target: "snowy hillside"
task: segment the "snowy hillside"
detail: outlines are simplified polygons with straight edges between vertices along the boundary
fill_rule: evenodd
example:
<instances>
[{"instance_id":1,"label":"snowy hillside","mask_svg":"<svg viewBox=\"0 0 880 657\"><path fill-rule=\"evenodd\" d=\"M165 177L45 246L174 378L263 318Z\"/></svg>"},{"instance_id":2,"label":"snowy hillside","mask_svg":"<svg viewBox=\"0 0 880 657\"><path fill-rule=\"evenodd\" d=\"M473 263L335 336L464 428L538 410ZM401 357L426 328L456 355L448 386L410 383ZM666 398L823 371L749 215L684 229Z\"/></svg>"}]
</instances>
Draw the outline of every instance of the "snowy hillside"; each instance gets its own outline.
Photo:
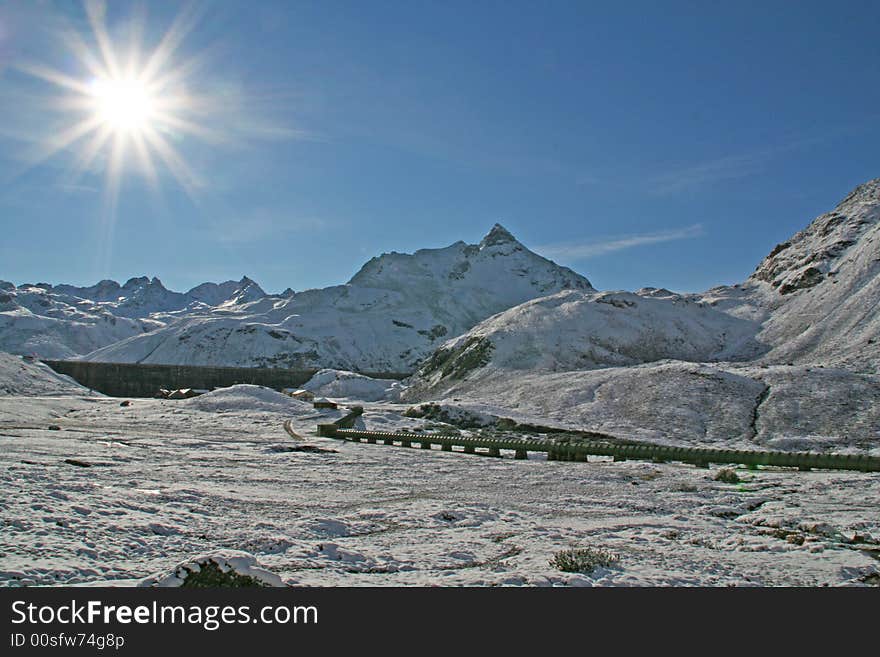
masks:
<instances>
[{"instance_id":1,"label":"snowy hillside","mask_svg":"<svg viewBox=\"0 0 880 657\"><path fill-rule=\"evenodd\" d=\"M57 373L47 366L38 362L32 362L11 354L0 352L0 395L33 396L93 395L92 391L80 385L68 376Z\"/></svg>"},{"instance_id":2,"label":"snowy hillside","mask_svg":"<svg viewBox=\"0 0 880 657\"><path fill-rule=\"evenodd\" d=\"M532 424L599 431L623 438L685 446L722 446L736 449L757 448L833 451L868 450L880 451L880 377L821 367L694 363L667 360L637 366L565 371L515 371L483 367L464 379L444 378L427 391L416 384L404 394L411 401L429 399L441 401L444 407Z\"/></svg>"},{"instance_id":3,"label":"snowy hillside","mask_svg":"<svg viewBox=\"0 0 880 657\"><path fill-rule=\"evenodd\" d=\"M746 355L754 356L767 349L753 339L759 327L753 322L736 318L703 304L675 295L668 297L653 297L624 292L590 293L579 291L567 291L528 302L489 318L464 335L445 344L424 364L419 373L422 380L436 381L445 376L459 377L476 368L491 364L495 368L538 371L558 371L626 366L665 359L675 359L694 362L741 359Z\"/></svg>"},{"instance_id":4,"label":"snowy hillside","mask_svg":"<svg viewBox=\"0 0 880 657\"><path fill-rule=\"evenodd\" d=\"M347 284L302 292L291 296L264 298L248 304L190 313L160 330L127 339L89 354L88 361L279 367L324 367L360 371L409 371L446 338L462 334L484 318L531 299L566 290L594 291L587 279L528 250L497 223L477 246L458 242L446 248L421 250L412 255L392 253L371 259Z\"/></svg>"}]
</instances>

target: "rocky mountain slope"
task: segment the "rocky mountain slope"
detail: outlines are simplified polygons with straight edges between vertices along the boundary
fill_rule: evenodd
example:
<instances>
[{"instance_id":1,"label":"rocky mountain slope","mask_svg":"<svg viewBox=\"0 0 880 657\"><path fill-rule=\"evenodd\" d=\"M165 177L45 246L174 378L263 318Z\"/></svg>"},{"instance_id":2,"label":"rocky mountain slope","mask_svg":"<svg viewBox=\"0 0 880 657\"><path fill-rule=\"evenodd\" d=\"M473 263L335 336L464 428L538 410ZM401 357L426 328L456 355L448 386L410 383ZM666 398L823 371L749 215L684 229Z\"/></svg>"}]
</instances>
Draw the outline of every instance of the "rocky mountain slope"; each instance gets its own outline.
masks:
<instances>
[{"instance_id":1,"label":"rocky mountain slope","mask_svg":"<svg viewBox=\"0 0 880 657\"><path fill-rule=\"evenodd\" d=\"M497 223L478 245L458 242L446 248L420 250L413 254L389 253L369 260L347 284L302 292L283 298L265 298L249 303L191 311L161 329L129 338L87 355L89 361L280 367L327 367L359 371L410 371L443 340L461 334L485 318L525 301L566 290L594 291L587 279L528 250Z\"/></svg>"},{"instance_id":2,"label":"rocky mountain slope","mask_svg":"<svg viewBox=\"0 0 880 657\"><path fill-rule=\"evenodd\" d=\"M746 290L753 290L769 313L758 339L774 347L766 357L766 362L825 363L861 372L877 373L880 362L880 198L880 178L858 186L831 212L821 216L787 242L776 247L747 281Z\"/></svg>"}]
</instances>

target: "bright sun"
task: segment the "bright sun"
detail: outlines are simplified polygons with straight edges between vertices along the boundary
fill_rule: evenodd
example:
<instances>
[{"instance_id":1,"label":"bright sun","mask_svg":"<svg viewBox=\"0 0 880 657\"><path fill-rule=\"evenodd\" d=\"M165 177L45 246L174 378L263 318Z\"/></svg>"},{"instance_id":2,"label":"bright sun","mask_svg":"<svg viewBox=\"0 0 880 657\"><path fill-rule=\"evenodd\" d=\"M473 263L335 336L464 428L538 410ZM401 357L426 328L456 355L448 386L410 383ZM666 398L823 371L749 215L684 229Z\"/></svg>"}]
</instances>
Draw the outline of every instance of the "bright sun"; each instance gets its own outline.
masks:
<instances>
[{"instance_id":1,"label":"bright sun","mask_svg":"<svg viewBox=\"0 0 880 657\"><path fill-rule=\"evenodd\" d=\"M95 79L90 86L91 95L94 100L95 117L118 133L142 133L151 127L151 122L154 117L156 101L147 85L134 78L124 78L120 79L107 78L103 79Z\"/></svg>"},{"instance_id":2,"label":"bright sun","mask_svg":"<svg viewBox=\"0 0 880 657\"><path fill-rule=\"evenodd\" d=\"M77 176L96 167L104 167L106 174L105 193L110 207L114 208L123 173L132 165L137 167L155 189L159 183L159 165L163 165L192 196L200 184L178 151L187 136L219 140L217 133L208 127L208 117L216 105L208 97L192 95L192 88L204 60L199 55L175 64L174 59L185 36L194 26L199 15L190 7L181 12L153 50L145 52L140 41L144 30L142 15L132 20L127 39L121 27L122 43L114 44L105 24L106 4L100 0L85 0L85 9L92 31L90 40L71 28L59 33L60 40L68 46L81 71L79 75L34 63L23 63L18 68L49 83L64 92L54 103L65 118L64 125L49 132L31 158L36 163L52 156L56 152L76 146L78 154L72 172Z\"/></svg>"},{"instance_id":3,"label":"bright sun","mask_svg":"<svg viewBox=\"0 0 880 657\"><path fill-rule=\"evenodd\" d=\"M197 140L209 144L227 143L240 138L287 138L294 134L263 120L257 107L233 85L221 84L209 74L207 51L184 53L183 41L199 22L203 11L194 3L185 4L153 48L144 48L146 13L136 10L128 20L118 17L111 33L107 26L107 0L83 0L91 34L82 34L74 26L59 19L60 29L52 34L70 52L62 68L53 68L33 60L16 63L17 70L48 83L57 96L45 100L45 108L58 112L62 119L45 127L25 157L31 167L63 150L75 152L69 167L69 184L77 184L78 178L103 169L105 198L112 217L123 175L136 168L157 192L164 173L169 173L192 198L207 184L191 170L181 152Z\"/></svg>"}]
</instances>

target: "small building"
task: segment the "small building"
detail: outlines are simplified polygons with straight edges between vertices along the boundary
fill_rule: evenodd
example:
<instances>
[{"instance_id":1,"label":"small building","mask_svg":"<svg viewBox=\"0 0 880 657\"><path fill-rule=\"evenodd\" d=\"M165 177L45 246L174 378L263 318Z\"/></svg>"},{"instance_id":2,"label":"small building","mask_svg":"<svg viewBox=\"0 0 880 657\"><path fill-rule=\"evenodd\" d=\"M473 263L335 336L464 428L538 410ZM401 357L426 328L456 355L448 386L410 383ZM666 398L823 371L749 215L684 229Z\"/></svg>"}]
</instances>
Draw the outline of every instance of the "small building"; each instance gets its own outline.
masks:
<instances>
[{"instance_id":1,"label":"small building","mask_svg":"<svg viewBox=\"0 0 880 657\"><path fill-rule=\"evenodd\" d=\"M200 391L195 389L187 388L179 389L170 392L167 398L170 399L185 399L197 396L203 393L205 391Z\"/></svg>"},{"instance_id":2,"label":"small building","mask_svg":"<svg viewBox=\"0 0 880 657\"><path fill-rule=\"evenodd\" d=\"M334 402L322 397L323 398L318 398L313 401L314 408L336 409L339 406Z\"/></svg>"},{"instance_id":3,"label":"small building","mask_svg":"<svg viewBox=\"0 0 880 657\"><path fill-rule=\"evenodd\" d=\"M308 390L302 389L295 389L286 388L282 392L287 395L293 398L308 402L314 401L315 397L314 393Z\"/></svg>"}]
</instances>

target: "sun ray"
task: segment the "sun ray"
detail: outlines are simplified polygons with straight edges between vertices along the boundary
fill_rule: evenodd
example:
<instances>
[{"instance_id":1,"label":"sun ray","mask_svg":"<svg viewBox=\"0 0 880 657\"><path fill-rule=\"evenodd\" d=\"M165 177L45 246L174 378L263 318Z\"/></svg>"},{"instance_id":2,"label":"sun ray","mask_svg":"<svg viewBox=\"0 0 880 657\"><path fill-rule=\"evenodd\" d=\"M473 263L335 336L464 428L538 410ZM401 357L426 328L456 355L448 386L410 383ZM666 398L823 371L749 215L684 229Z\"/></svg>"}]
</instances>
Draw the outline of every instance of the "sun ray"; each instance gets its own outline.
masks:
<instances>
[{"instance_id":1,"label":"sun ray","mask_svg":"<svg viewBox=\"0 0 880 657\"><path fill-rule=\"evenodd\" d=\"M140 133L137 133L132 136L132 140L140 168L146 177L150 186L153 191L159 191L159 184L158 175L154 164L144 135Z\"/></svg>"},{"instance_id":2,"label":"sun ray","mask_svg":"<svg viewBox=\"0 0 880 657\"><path fill-rule=\"evenodd\" d=\"M72 29L66 29L61 34L61 40L71 52L76 60L80 62L88 71L92 77L97 77L106 73L106 69L101 63L99 58L95 56L93 52L79 33Z\"/></svg>"},{"instance_id":3,"label":"sun ray","mask_svg":"<svg viewBox=\"0 0 880 657\"><path fill-rule=\"evenodd\" d=\"M35 63L23 62L16 66L17 69L24 73L51 83L57 86L82 94L88 94L89 87L87 83L44 66Z\"/></svg>"},{"instance_id":4,"label":"sun ray","mask_svg":"<svg viewBox=\"0 0 880 657\"><path fill-rule=\"evenodd\" d=\"M134 78L139 76L142 54L142 45L144 26L146 21L144 5L137 5L135 10L136 14L132 18L130 27L126 67L125 74L127 78Z\"/></svg>"},{"instance_id":5,"label":"sun ray","mask_svg":"<svg viewBox=\"0 0 880 657\"><path fill-rule=\"evenodd\" d=\"M153 79L166 65L183 40L196 24L200 16L200 12L197 12L194 5L190 3L177 15L162 40L148 60L141 73L144 79Z\"/></svg>"},{"instance_id":6,"label":"sun ray","mask_svg":"<svg viewBox=\"0 0 880 657\"><path fill-rule=\"evenodd\" d=\"M193 122L170 113L155 110L154 114L158 121L163 123L170 128L176 128L186 133L199 137L205 141L218 143L223 139L219 132Z\"/></svg>"},{"instance_id":7,"label":"sun ray","mask_svg":"<svg viewBox=\"0 0 880 657\"><path fill-rule=\"evenodd\" d=\"M41 163L101 126L102 120L98 117L92 117L81 121L52 138L44 141L39 147L31 151L30 155L25 157L31 166Z\"/></svg>"},{"instance_id":8,"label":"sun ray","mask_svg":"<svg viewBox=\"0 0 880 657\"><path fill-rule=\"evenodd\" d=\"M193 201L196 201L196 191L201 186L201 182L168 142L157 132L151 127L147 127L144 135L152 147Z\"/></svg>"},{"instance_id":9,"label":"sun ray","mask_svg":"<svg viewBox=\"0 0 880 657\"><path fill-rule=\"evenodd\" d=\"M93 34L98 44L101 55L106 69L110 76L116 78L120 77L120 71L115 53L105 24L106 4L103 0L87 0L86 5L86 11Z\"/></svg>"},{"instance_id":10,"label":"sun ray","mask_svg":"<svg viewBox=\"0 0 880 657\"><path fill-rule=\"evenodd\" d=\"M108 128L104 127L100 127L94 132L88 145L79 153L71 171L73 175L72 183L78 183L81 176L89 169L96 158L113 135L112 131Z\"/></svg>"},{"instance_id":11,"label":"sun ray","mask_svg":"<svg viewBox=\"0 0 880 657\"><path fill-rule=\"evenodd\" d=\"M113 143L111 149L110 159L106 174L105 197L105 206L108 212L111 217L115 216L118 205L119 191L121 185L123 162L126 146L126 140L119 134L113 135Z\"/></svg>"}]
</instances>

